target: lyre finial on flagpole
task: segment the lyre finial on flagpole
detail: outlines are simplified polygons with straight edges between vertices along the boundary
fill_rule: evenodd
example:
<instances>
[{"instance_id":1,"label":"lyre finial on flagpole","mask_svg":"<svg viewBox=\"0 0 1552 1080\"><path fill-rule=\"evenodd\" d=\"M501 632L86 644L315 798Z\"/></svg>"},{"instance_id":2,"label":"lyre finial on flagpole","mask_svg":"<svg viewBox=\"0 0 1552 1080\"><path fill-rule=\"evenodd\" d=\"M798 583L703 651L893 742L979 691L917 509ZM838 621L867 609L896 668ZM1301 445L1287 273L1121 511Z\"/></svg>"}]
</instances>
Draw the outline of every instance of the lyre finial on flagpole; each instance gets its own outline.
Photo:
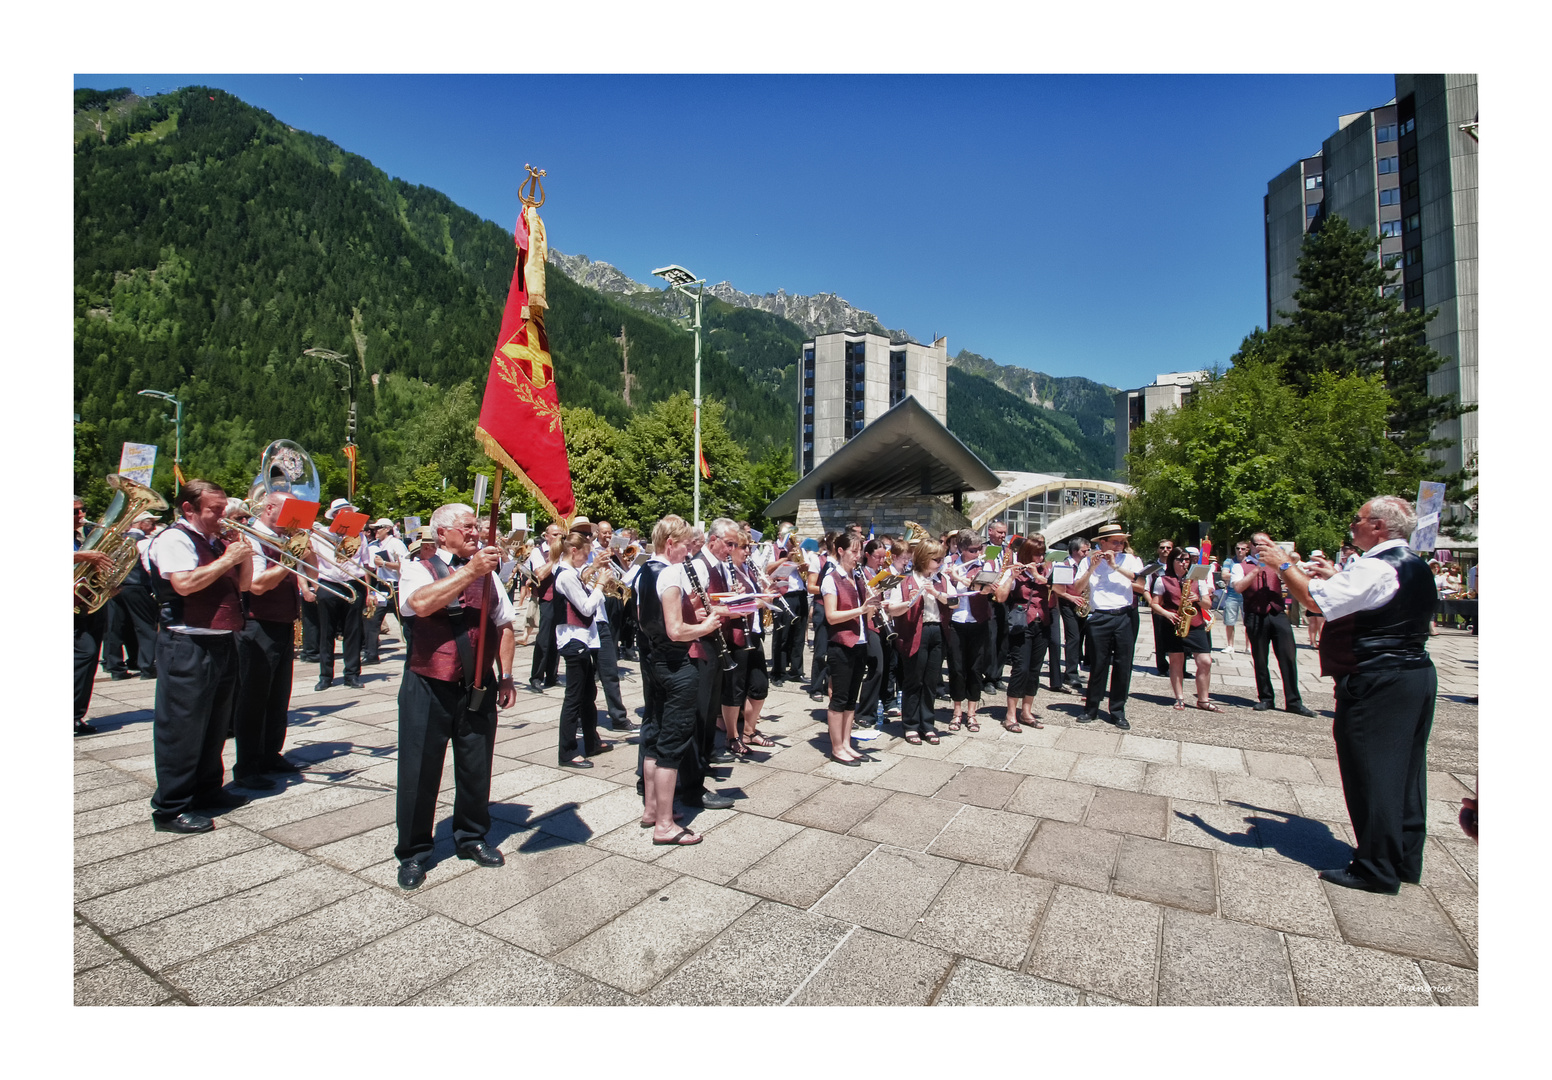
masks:
<instances>
[{"instance_id":1,"label":"lyre finial on flagpole","mask_svg":"<svg viewBox=\"0 0 1552 1080\"><path fill-rule=\"evenodd\" d=\"M527 178L520 186L519 191L520 199L525 206L537 208L544 204L545 196L541 180L546 174L545 170L537 169L530 164L524 163L528 174Z\"/></svg>"}]
</instances>

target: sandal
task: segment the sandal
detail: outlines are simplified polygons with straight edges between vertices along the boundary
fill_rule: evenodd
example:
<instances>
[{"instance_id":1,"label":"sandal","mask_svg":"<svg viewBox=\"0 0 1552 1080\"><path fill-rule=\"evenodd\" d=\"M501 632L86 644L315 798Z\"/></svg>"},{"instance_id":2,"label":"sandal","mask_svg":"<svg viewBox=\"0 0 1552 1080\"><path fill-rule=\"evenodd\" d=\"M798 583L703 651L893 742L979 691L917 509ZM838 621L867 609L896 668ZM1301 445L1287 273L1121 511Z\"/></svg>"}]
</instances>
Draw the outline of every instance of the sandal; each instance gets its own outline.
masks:
<instances>
[{"instance_id":1,"label":"sandal","mask_svg":"<svg viewBox=\"0 0 1552 1080\"><path fill-rule=\"evenodd\" d=\"M965 720L965 728L970 732L980 732L980 724L972 717L970 717Z\"/></svg>"},{"instance_id":2,"label":"sandal","mask_svg":"<svg viewBox=\"0 0 1552 1080\"><path fill-rule=\"evenodd\" d=\"M906 742L911 745L921 745L923 740L921 735L915 731L907 731L904 737Z\"/></svg>"},{"instance_id":3,"label":"sandal","mask_svg":"<svg viewBox=\"0 0 1552 1080\"><path fill-rule=\"evenodd\" d=\"M1184 699L1176 699L1176 700L1173 706L1173 711L1184 711L1187 707Z\"/></svg>"},{"instance_id":4,"label":"sandal","mask_svg":"<svg viewBox=\"0 0 1552 1080\"><path fill-rule=\"evenodd\" d=\"M958 732L961 728L959 717L954 717L951 721L947 729L951 732Z\"/></svg>"},{"instance_id":5,"label":"sandal","mask_svg":"<svg viewBox=\"0 0 1552 1080\"><path fill-rule=\"evenodd\" d=\"M1008 719L1003 722L1004 729L1013 733L1021 733L1021 728L1018 722L1013 719Z\"/></svg>"},{"instance_id":6,"label":"sandal","mask_svg":"<svg viewBox=\"0 0 1552 1080\"><path fill-rule=\"evenodd\" d=\"M700 834L691 833L687 828L681 828L677 834L665 839L660 839L654 836L651 843L656 846L690 846L700 843L703 838Z\"/></svg>"},{"instance_id":7,"label":"sandal","mask_svg":"<svg viewBox=\"0 0 1552 1080\"><path fill-rule=\"evenodd\" d=\"M921 736L927 743L934 746L939 745L940 741L938 734L934 731L928 731Z\"/></svg>"},{"instance_id":8,"label":"sandal","mask_svg":"<svg viewBox=\"0 0 1552 1080\"><path fill-rule=\"evenodd\" d=\"M1019 723L1034 729L1044 729L1045 725L1034 717L1033 713L1026 713L1020 718Z\"/></svg>"},{"instance_id":9,"label":"sandal","mask_svg":"<svg viewBox=\"0 0 1552 1080\"><path fill-rule=\"evenodd\" d=\"M1196 702L1195 707L1200 710L1216 713L1221 713L1223 710L1210 701L1200 701Z\"/></svg>"},{"instance_id":10,"label":"sandal","mask_svg":"<svg viewBox=\"0 0 1552 1080\"><path fill-rule=\"evenodd\" d=\"M768 747L772 747L777 745L774 741L767 737L757 731L753 735L745 737L744 742L746 746Z\"/></svg>"},{"instance_id":11,"label":"sandal","mask_svg":"<svg viewBox=\"0 0 1552 1080\"><path fill-rule=\"evenodd\" d=\"M748 749L744 742L735 738L729 742L727 748L730 753L739 757L744 757L748 756Z\"/></svg>"}]
</instances>

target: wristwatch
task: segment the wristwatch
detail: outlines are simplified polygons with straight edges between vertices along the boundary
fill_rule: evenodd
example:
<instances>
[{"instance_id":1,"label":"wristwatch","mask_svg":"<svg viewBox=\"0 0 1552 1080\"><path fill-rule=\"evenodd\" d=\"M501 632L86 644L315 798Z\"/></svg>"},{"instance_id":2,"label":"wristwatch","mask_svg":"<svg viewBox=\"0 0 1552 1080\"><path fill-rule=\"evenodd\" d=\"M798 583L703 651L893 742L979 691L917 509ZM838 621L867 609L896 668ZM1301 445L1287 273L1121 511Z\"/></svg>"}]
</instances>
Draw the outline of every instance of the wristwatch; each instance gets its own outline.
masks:
<instances>
[{"instance_id":1,"label":"wristwatch","mask_svg":"<svg viewBox=\"0 0 1552 1080\"><path fill-rule=\"evenodd\" d=\"M1285 572L1294 564L1290 561L1286 561L1279 566L1279 572Z\"/></svg>"}]
</instances>

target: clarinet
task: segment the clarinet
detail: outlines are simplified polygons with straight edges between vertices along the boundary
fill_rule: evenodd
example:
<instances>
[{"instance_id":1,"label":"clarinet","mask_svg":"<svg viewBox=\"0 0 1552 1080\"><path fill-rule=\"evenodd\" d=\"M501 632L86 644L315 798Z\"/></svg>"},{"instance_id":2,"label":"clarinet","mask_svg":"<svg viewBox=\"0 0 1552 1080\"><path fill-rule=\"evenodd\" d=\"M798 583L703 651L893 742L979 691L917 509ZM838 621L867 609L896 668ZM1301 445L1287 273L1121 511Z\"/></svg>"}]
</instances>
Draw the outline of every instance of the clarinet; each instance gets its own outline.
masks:
<instances>
[{"instance_id":1,"label":"clarinet","mask_svg":"<svg viewBox=\"0 0 1552 1080\"><path fill-rule=\"evenodd\" d=\"M738 663L728 650L720 630L704 635L700 639L720 662L721 669L725 672L735 671ZM712 603L693 568L691 559L686 558L683 563L686 575L696 595L703 605L708 616L711 614Z\"/></svg>"}]
</instances>

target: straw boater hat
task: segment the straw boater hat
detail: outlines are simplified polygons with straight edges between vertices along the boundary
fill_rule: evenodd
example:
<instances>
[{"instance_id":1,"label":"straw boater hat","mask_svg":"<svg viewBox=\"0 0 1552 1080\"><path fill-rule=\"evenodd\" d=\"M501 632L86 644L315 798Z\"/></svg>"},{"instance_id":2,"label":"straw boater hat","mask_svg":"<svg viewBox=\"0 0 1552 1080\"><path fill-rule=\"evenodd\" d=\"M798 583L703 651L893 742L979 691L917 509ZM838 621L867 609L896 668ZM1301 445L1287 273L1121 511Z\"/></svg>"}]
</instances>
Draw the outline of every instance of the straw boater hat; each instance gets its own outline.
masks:
<instances>
[{"instance_id":1,"label":"straw boater hat","mask_svg":"<svg viewBox=\"0 0 1552 1080\"><path fill-rule=\"evenodd\" d=\"M572 520L568 527L568 531L579 532L591 535L593 528L592 524L586 516L579 515Z\"/></svg>"},{"instance_id":2,"label":"straw boater hat","mask_svg":"<svg viewBox=\"0 0 1552 1080\"><path fill-rule=\"evenodd\" d=\"M354 506L348 499L342 498L336 498L330 505L324 515L324 520L331 521L336 516L339 511L346 509L355 510Z\"/></svg>"},{"instance_id":3,"label":"straw boater hat","mask_svg":"<svg viewBox=\"0 0 1552 1080\"><path fill-rule=\"evenodd\" d=\"M1099 528L1093 539L1097 541L1110 538L1129 539L1130 534L1124 531L1118 523L1107 523Z\"/></svg>"}]
</instances>

